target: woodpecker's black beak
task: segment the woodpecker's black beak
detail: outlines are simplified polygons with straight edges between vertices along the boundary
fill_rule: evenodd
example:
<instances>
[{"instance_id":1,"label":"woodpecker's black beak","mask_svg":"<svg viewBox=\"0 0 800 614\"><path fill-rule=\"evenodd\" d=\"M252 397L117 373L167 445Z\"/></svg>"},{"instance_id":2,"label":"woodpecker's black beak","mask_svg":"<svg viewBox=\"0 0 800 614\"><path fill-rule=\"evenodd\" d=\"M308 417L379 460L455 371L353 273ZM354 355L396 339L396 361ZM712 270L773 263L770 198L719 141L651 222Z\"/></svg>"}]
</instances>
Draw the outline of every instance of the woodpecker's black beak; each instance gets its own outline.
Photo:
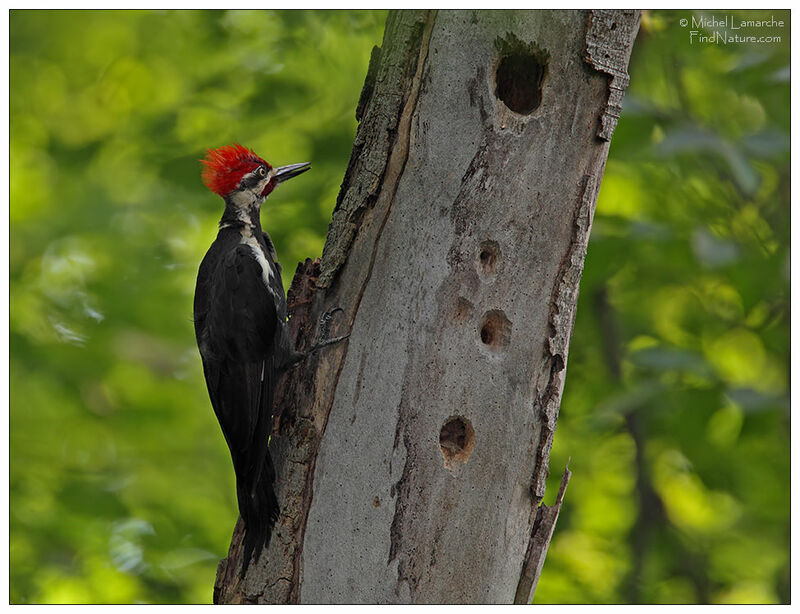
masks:
<instances>
[{"instance_id":1,"label":"woodpecker's black beak","mask_svg":"<svg viewBox=\"0 0 800 614\"><path fill-rule=\"evenodd\" d=\"M288 165L276 168L274 172L274 178L278 184L297 176L310 169L311 167L310 163L304 162L305 163L300 163Z\"/></svg>"}]
</instances>

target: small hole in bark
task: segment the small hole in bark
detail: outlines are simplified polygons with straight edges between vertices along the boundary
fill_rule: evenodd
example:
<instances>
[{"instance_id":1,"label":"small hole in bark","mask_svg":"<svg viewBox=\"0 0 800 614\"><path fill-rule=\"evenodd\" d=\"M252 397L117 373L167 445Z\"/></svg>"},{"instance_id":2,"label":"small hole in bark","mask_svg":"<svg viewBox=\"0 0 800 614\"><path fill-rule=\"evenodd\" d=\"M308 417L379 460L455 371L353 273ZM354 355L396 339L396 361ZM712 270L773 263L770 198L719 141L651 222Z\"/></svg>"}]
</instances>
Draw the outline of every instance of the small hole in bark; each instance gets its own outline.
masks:
<instances>
[{"instance_id":1,"label":"small hole in bark","mask_svg":"<svg viewBox=\"0 0 800 614\"><path fill-rule=\"evenodd\" d=\"M486 240L481 243L477 261L477 267L480 273L486 276L491 275L494 271L498 260L500 256L500 250L499 245L496 241Z\"/></svg>"},{"instance_id":2,"label":"small hole in bark","mask_svg":"<svg viewBox=\"0 0 800 614\"><path fill-rule=\"evenodd\" d=\"M542 83L545 72L545 67L537 57L530 52L512 52L502 58L496 71L496 96L511 110L517 113L525 115L529 114L541 105L542 91Z\"/></svg>"},{"instance_id":3,"label":"small hole in bark","mask_svg":"<svg viewBox=\"0 0 800 614\"><path fill-rule=\"evenodd\" d=\"M616 29L617 25L615 22L612 22L610 29L613 31Z\"/></svg>"},{"instance_id":4,"label":"small hole in bark","mask_svg":"<svg viewBox=\"0 0 800 614\"><path fill-rule=\"evenodd\" d=\"M490 310L484 314L479 329L479 333L481 341L490 351L497 353L501 352L508 344L510 340L511 330L511 323L502 310Z\"/></svg>"},{"instance_id":5,"label":"small hole in bark","mask_svg":"<svg viewBox=\"0 0 800 614\"><path fill-rule=\"evenodd\" d=\"M475 443L475 435L474 430L471 424L467 419L460 416L452 416L446 420L440 431L440 445L443 456L445 467L451 470L457 466L457 463L465 464L474 449Z\"/></svg>"}]
</instances>

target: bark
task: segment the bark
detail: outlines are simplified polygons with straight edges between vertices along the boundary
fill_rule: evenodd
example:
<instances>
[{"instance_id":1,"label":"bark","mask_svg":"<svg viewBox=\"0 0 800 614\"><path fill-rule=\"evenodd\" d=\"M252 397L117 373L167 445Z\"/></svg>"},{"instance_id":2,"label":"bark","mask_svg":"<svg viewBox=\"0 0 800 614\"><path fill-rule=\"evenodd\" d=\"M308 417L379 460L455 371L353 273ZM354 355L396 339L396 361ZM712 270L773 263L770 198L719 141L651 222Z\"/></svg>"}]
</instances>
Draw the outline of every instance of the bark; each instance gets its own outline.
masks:
<instances>
[{"instance_id":1,"label":"bark","mask_svg":"<svg viewBox=\"0 0 800 614\"><path fill-rule=\"evenodd\" d=\"M579 283L597 194L627 77L626 68L639 20L638 11L405 11L390 13L381 50L374 51L358 110L359 128L321 261L300 264L289 295L292 328L299 347L310 345L321 313L341 306L330 334L351 333L348 341L319 352L290 374L278 399L280 431L270 444L276 461L282 513L270 547L239 582L240 525L217 574L216 603L496 603L531 600L567 481L554 508L540 508L563 384Z\"/></svg>"}]
</instances>

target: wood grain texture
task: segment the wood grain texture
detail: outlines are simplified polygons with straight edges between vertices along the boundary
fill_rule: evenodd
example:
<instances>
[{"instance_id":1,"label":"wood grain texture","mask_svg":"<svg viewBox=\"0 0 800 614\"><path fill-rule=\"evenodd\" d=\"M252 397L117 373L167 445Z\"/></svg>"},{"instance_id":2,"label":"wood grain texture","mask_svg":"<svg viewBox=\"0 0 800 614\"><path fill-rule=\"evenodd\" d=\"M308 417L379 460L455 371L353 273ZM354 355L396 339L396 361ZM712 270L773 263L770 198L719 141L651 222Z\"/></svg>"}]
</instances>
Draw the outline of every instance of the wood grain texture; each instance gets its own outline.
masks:
<instances>
[{"instance_id":1,"label":"wood grain texture","mask_svg":"<svg viewBox=\"0 0 800 614\"><path fill-rule=\"evenodd\" d=\"M375 53L359 107L361 123L320 264L308 262L298 270L289 299L299 345L308 344L320 314L334 305L345 309L331 334L351 331L349 341L314 355L288 377L282 397L281 436L272 440L283 512L270 548L240 584L232 571L238 566L236 537L218 575L217 602L260 603L511 603L517 593L548 471L547 465L562 391L579 282L609 140L597 136L609 105L609 75L585 60L588 38L597 34L587 11L405 11L391 13L381 51ZM530 57L540 64L539 106L527 114L513 113L497 95L496 74L503 57L513 59L508 65L529 67ZM621 11L618 18L629 36L626 63L638 24L638 13ZM516 102L531 93L510 87Z\"/></svg>"}]
</instances>

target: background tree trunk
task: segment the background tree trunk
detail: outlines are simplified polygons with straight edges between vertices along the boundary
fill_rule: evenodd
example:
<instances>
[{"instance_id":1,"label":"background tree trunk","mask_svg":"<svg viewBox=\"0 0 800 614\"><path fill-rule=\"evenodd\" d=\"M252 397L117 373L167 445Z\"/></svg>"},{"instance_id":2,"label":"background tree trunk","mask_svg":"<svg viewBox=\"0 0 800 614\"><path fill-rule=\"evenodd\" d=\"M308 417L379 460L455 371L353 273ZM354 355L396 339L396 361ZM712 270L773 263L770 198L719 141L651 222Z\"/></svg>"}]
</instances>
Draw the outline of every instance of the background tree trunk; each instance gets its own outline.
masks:
<instances>
[{"instance_id":1,"label":"background tree trunk","mask_svg":"<svg viewBox=\"0 0 800 614\"><path fill-rule=\"evenodd\" d=\"M339 306L331 334L351 333L348 341L315 354L288 377L277 403L281 426L270 445L278 467L278 491L283 509L271 546L241 582L238 578L241 525L237 525L228 557L220 563L214 601L230 603L410 602L459 603L530 601L569 476L553 509L541 508L580 280L596 197L627 78L627 63L640 18L637 11L406 11L390 13L381 50L375 49L357 113L361 122L320 263L307 261L298 268L290 293L291 324L300 348L311 343L321 312Z\"/></svg>"}]
</instances>

